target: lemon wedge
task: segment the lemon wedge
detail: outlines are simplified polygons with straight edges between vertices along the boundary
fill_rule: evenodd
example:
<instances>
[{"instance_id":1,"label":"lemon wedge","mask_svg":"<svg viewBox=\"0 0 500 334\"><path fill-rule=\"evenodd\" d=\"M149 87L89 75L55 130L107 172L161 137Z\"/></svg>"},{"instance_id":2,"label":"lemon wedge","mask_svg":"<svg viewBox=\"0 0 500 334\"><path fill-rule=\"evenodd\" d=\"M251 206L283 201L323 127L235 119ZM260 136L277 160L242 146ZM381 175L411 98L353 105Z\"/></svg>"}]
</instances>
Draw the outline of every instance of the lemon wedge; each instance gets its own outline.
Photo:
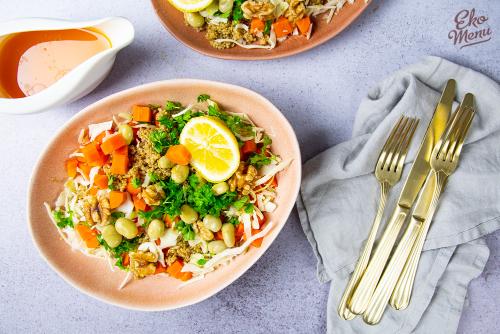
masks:
<instances>
[{"instance_id":1,"label":"lemon wedge","mask_svg":"<svg viewBox=\"0 0 500 334\"><path fill-rule=\"evenodd\" d=\"M209 6L214 0L168 0L175 8L183 12L197 12L202 10Z\"/></svg>"},{"instance_id":2,"label":"lemon wedge","mask_svg":"<svg viewBox=\"0 0 500 334\"><path fill-rule=\"evenodd\" d=\"M192 155L191 162L192 166L208 181L214 183L225 181L233 175L239 166L240 160L240 156L239 147L236 138L226 125L220 119L210 116L194 117L184 127L180 135L180 143L186 147Z\"/></svg>"}]
</instances>

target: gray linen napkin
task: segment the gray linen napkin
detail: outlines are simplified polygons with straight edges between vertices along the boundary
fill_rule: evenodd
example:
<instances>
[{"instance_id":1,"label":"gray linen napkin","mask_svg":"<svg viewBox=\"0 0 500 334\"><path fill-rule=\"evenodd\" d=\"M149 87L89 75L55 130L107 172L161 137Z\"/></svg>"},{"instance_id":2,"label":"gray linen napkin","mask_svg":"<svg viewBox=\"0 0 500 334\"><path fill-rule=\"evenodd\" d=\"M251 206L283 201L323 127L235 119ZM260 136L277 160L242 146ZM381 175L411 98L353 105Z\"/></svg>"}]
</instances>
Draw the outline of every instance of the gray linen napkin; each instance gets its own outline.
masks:
<instances>
[{"instance_id":1,"label":"gray linen napkin","mask_svg":"<svg viewBox=\"0 0 500 334\"><path fill-rule=\"evenodd\" d=\"M318 259L318 277L321 282L332 281L328 300L327 327L329 333L433 333L438 327L441 334L456 332L469 282L482 272L489 255L489 249L481 237L500 228L500 97L500 88L498 84L482 74L437 57L428 57L424 61L400 70L371 90L359 107L351 139L327 150L305 163L300 195L297 204L302 227ZM461 100L467 91L476 95L477 113L472 125L456 172L451 176L441 199L424 247L410 305L406 310L396 311L389 307L378 326L368 326L358 317L351 321L344 321L337 314L337 306L367 235L375 213L380 188L372 172L379 153L391 128L402 113L420 118L420 124L414 137L401 181L392 189L381 230L391 213L422 138L444 85L449 78L457 79L457 100Z\"/></svg>"}]
</instances>

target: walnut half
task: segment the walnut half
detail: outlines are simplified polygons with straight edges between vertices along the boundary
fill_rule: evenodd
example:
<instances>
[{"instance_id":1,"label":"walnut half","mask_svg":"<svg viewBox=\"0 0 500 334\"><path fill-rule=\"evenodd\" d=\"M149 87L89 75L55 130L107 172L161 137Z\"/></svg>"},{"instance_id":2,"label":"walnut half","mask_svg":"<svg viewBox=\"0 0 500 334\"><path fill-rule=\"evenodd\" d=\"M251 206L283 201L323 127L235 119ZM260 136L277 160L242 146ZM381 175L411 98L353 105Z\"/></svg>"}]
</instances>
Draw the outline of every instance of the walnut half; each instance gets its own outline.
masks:
<instances>
[{"instance_id":1,"label":"walnut half","mask_svg":"<svg viewBox=\"0 0 500 334\"><path fill-rule=\"evenodd\" d=\"M271 20L275 18L274 14L275 6L274 4L266 0L260 1L249 0L244 2L241 6L245 19L251 19L255 17L259 18L259 19L264 21Z\"/></svg>"},{"instance_id":2,"label":"walnut half","mask_svg":"<svg viewBox=\"0 0 500 334\"><path fill-rule=\"evenodd\" d=\"M133 274L136 279L144 278L145 277L151 275L155 273L156 267L157 256L150 252L143 252L139 251L139 252L130 253L130 270Z\"/></svg>"}]
</instances>

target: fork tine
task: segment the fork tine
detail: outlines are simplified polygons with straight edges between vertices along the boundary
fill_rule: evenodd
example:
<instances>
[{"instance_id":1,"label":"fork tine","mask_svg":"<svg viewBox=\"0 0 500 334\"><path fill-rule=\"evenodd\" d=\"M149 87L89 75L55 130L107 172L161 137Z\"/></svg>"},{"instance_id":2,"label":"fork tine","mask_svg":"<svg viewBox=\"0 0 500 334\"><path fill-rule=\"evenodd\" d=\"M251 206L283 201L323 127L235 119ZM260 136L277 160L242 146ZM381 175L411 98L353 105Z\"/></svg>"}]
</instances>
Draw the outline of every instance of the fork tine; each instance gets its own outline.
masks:
<instances>
[{"instance_id":1,"label":"fork tine","mask_svg":"<svg viewBox=\"0 0 500 334\"><path fill-rule=\"evenodd\" d=\"M391 149L390 155L391 155L390 159L386 160L386 165L383 167L388 171L392 170L394 162L394 161L398 159L397 154L398 156L399 149L408 131L408 127L412 125L411 124L412 119L410 118L406 118L406 123L405 121L404 127L402 127L398 137Z\"/></svg>"},{"instance_id":2,"label":"fork tine","mask_svg":"<svg viewBox=\"0 0 500 334\"><path fill-rule=\"evenodd\" d=\"M474 109L471 109L471 111L467 118L465 126L464 125L463 130L460 135L456 149L453 154L451 161L457 160L460 155L465 139L466 136L469 130L472 123L473 118L475 117L475 113Z\"/></svg>"},{"instance_id":3,"label":"fork tine","mask_svg":"<svg viewBox=\"0 0 500 334\"><path fill-rule=\"evenodd\" d=\"M387 155L385 160L382 166L382 169L387 170L390 168L393 157L395 150L401 139L401 137L404 132L408 122L409 118L405 116L404 116L401 123L398 127L394 137L393 137L391 142L389 146L387 148Z\"/></svg>"},{"instance_id":4,"label":"fork tine","mask_svg":"<svg viewBox=\"0 0 500 334\"><path fill-rule=\"evenodd\" d=\"M408 123L406 128L405 126L404 132L401 137L397 147L395 149L395 153L392 160L388 170L393 171L395 172L403 150L404 150L405 143L407 138L411 133L413 127L414 119L415 118L409 118L409 119Z\"/></svg>"},{"instance_id":5,"label":"fork tine","mask_svg":"<svg viewBox=\"0 0 500 334\"><path fill-rule=\"evenodd\" d=\"M388 147L393 144L392 143L393 139L394 140L395 135L399 128L405 116L401 115L396 124L395 124L391 130L390 134L385 143L381 151L377 161L377 169L383 168L388 151Z\"/></svg>"},{"instance_id":6,"label":"fork tine","mask_svg":"<svg viewBox=\"0 0 500 334\"><path fill-rule=\"evenodd\" d=\"M451 135L456 128L456 124L458 120L460 114L461 116L461 111L462 111L460 107L457 107L455 112L452 117L447 126L445 132L439 141L438 144L440 144L439 148L436 155L438 159L443 160L445 159L446 155L445 153L448 151L448 147Z\"/></svg>"},{"instance_id":7,"label":"fork tine","mask_svg":"<svg viewBox=\"0 0 500 334\"><path fill-rule=\"evenodd\" d=\"M460 108L460 113L457 117L457 120L456 127L451 130L450 137L450 144L445 153L444 151L444 156L443 160L447 161L451 161L453 156L453 152L455 151L456 145L459 139L461 132L463 129L468 117L468 107L462 107L464 108Z\"/></svg>"},{"instance_id":8,"label":"fork tine","mask_svg":"<svg viewBox=\"0 0 500 334\"><path fill-rule=\"evenodd\" d=\"M398 158L395 165L393 169L395 172L402 168L407 154L409 149L410 144L412 140L414 134L419 123L419 119L413 118L412 119L410 127L410 128L403 142L400 150L398 153Z\"/></svg>"}]
</instances>

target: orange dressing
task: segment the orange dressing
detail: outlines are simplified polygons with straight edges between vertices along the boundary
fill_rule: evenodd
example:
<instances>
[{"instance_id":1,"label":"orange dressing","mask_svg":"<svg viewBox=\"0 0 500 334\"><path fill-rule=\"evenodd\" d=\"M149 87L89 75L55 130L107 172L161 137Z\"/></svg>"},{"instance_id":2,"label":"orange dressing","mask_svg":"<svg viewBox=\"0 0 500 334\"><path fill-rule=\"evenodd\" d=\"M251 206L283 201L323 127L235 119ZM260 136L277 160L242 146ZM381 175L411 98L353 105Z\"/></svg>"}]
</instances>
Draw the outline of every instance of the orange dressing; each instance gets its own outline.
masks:
<instances>
[{"instance_id":1,"label":"orange dressing","mask_svg":"<svg viewBox=\"0 0 500 334\"><path fill-rule=\"evenodd\" d=\"M111 43L104 34L93 28L77 29L22 32L0 37L0 97L15 98L20 98L33 95L45 89L60 79L75 67L94 55L111 47Z\"/></svg>"}]
</instances>

